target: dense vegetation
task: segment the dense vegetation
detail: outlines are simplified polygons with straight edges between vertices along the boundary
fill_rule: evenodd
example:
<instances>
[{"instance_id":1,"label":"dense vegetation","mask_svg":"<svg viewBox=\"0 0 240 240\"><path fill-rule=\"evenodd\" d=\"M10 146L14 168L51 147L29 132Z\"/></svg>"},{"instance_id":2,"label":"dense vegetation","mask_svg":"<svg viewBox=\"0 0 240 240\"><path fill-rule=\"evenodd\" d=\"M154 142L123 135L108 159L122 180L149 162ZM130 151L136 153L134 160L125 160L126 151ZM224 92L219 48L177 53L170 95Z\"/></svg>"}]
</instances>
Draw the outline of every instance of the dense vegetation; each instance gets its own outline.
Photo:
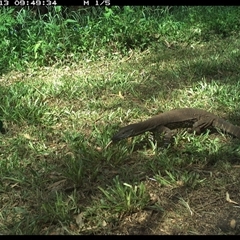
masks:
<instances>
[{"instance_id":1,"label":"dense vegetation","mask_svg":"<svg viewBox=\"0 0 240 240\"><path fill-rule=\"evenodd\" d=\"M11 7L1 9L0 28L1 44L0 48L2 49L0 66L2 70L27 68L31 65L37 66L41 66L64 63L63 64L90 59L98 60L101 57L105 57L114 58L116 54L125 54L131 49L139 49L143 50L155 45L161 44L164 41L171 42L173 41L191 43L202 41L209 41L213 36L226 37L232 34L237 33L240 25L238 18L240 9L237 7L131 7L92 7L90 8L80 7L71 11L65 7L57 6L59 7L49 8L49 12L43 16L39 12L24 8L19 9Z\"/></svg>"}]
</instances>

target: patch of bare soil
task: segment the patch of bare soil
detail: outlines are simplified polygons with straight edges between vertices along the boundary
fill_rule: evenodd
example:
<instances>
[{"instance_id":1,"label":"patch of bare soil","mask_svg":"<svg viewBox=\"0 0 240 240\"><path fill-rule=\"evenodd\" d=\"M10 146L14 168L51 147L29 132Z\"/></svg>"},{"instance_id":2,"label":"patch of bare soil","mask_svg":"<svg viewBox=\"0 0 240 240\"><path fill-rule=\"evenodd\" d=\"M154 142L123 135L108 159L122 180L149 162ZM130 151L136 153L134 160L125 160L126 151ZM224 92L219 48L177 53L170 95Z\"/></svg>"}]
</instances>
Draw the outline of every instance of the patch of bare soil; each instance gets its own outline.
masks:
<instances>
[{"instance_id":1,"label":"patch of bare soil","mask_svg":"<svg viewBox=\"0 0 240 240\"><path fill-rule=\"evenodd\" d=\"M114 232L114 234L131 234L140 235L144 234L167 235L178 235L182 234L189 235L221 234L228 235L232 234L236 235L240 234L240 197L239 186L240 168L236 165L229 173L225 174L215 170L213 170L211 176L207 177L204 185L194 189L190 189L186 187L178 187L174 188L162 187L156 182L148 181L148 186L153 202L157 203L160 209L146 209L140 212L134 213L122 218L120 226Z\"/></svg>"}]
</instances>

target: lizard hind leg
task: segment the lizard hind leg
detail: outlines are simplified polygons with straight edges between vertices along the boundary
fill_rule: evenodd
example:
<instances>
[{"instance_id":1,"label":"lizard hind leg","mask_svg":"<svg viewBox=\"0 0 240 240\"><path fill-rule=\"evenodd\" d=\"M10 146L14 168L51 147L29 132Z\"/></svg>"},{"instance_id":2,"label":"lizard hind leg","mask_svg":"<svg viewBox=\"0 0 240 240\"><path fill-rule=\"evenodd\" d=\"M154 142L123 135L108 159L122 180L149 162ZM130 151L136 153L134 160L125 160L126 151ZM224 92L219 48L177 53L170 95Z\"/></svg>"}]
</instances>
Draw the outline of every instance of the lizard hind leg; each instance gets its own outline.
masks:
<instances>
[{"instance_id":1,"label":"lizard hind leg","mask_svg":"<svg viewBox=\"0 0 240 240\"><path fill-rule=\"evenodd\" d=\"M206 120L201 120L200 118L200 120L194 123L191 130L192 134L194 132L196 132L197 135L198 133L198 135L202 133L202 131L206 129L210 126L212 125L212 121L208 120L204 119Z\"/></svg>"}]
</instances>

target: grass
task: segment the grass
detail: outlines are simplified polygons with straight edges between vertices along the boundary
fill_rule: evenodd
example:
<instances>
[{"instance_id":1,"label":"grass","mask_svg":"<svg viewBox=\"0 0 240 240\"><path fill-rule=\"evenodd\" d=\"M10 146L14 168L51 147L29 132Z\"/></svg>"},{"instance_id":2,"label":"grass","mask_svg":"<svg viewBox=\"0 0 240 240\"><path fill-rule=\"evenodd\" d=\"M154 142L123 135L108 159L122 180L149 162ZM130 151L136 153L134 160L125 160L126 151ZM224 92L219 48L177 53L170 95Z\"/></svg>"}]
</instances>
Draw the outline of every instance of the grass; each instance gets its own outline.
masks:
<instances>
[{"instance_id":1,"label":"grass","mask_svg":"<svg viewBox=\"0 0 240 240\"><path fill-rule=\"evenodd\" d=\"M192 107L203 108L220 116L239 126L239 110L240 90L238 66L239 62L239 23L236 18L239 8L214 8L196 7L186 8L182 7L170 9L165 8L129 7L122 9L115 7L102 9L97 15L92 7L92 19L85 17L85 10L78 10L83 14L69 15L65 18L60 17L60 9L55 8L54 15L48 14L48 21L40 18L38 26L21 30L22 37L20 41L27 41L21 51L15 46L12 56L2 55L1 62L7 62L11 67L0 77L0 115L7 133L0 136L0 234L182 234L221 234L238 233L238 228L225 230L217 222L230 217L239 221L233 210L223 201L226 191L230 191L230 197L239 202L238 196L239 174L237 167L240 155L239 140L221 132L210 133L209 131L200 135L187 134L184 130L179 130L170 147L157 149L148 133L118 143L105 148L114 133L122 126L146 119L161 112L180 107ZM26 9L21 10L15 18L11 15L13 11L10 7L5 13L9 25L21 20L24 24L28 25ZM76 20L80 25L86 23L91 30L82 30L82 45L78 41L79 36L70 31L75 25ZM36 42L34 31L45 25L42 37ZM54 40L63 39L60 53ZM100 42L92 42L92 34L97 35ZM208 11L219 17L209 19ZM47 59L58 59L53 66ZM11 43L3 41L2 44L13 44L15 39L15 34ZM51 37L53 41L47 47L46 43ZM64 38L64 31L70 38ZM221 21L227 17L230 21ZM61 22L58 29L55 24ZM186 16L191 16L189 23ZM7 30L2 26L2 33ZM20 53L23 61L19 61ZM90 52L85 51L91 46Z\"/></svg>"}]
</instances>

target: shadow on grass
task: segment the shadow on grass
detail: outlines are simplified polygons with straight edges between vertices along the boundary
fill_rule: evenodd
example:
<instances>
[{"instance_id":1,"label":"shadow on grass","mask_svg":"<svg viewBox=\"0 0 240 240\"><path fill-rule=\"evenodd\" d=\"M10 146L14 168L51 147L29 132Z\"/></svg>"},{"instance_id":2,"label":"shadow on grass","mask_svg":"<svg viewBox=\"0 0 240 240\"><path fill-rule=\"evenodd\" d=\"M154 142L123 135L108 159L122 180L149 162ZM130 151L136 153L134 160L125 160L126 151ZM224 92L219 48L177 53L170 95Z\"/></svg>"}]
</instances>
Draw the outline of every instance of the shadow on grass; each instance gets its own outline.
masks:
<instances>
[{"instance_id":1,"label":"shadow on grass","mask_svg":"<svg viewBox=\"0 0 240 240\"><path fill-rule=\"evenodd\" d=\"M170 99L171 93L174 89L181 89L205 79L206 83L213 80L228 84L233 84L237 81L237 73L239 58L239 54L237 50L238 43L233 36L228 39L216 39L216 41L220 41L214 47L209 43L198 44L194 46L177 43L170 48L168 48L163 44L160 43L154 47L152 49L149 54L145 54L143 58L133 62L130 61L124 66L138 71L142 71L142 76L132 75L129 80L133 82L132 94L137 95L138 98L145 101L161 94ZM232 44L228 44L230 40ZM136 83L136 78L138 78Z\"/></svg>"},{"instance_id":2,"label":"shadow on grass","mask_svg":"<svg viewBox=\"0 0 240 240\"><path fill-rule=\"evenodd\" d=\"M108 224L106 228L84 231L85 234L104 234L108 233L127 234L239 234L240 224L240 219L236 213L236 209L228 202L224 199L227 191L235 202L240 202L238 187L240 181L238 168L240 160L239 147L238 149L237 139L233 139L233 143L225 144L222 149L213 154L208 154L202 151L187 152L183 149L176 149L174 146L163 153L152 156L133 151L129 154L121 154L121 152L116 152L112 154L116 149L123 151L118 146L114 146L108 150L112 156L106 161L106 152L100 151L95 151L92 147L85 145L80 148L85 147L84 153L75 155L76 160L83 162L83 169L82 182L78 185L74 184L67 189L68 193L76 189L79 195L87 197L81 202L79 198L79 205L83 204L83 209L90 207L94 204L92 199L102 198L99 188L107 189L107 186L111 186L113 178L119 176L120 182L132 185L137 185L143 181L147 186L148 193L152 196L154 195L156 199L149 202L143 209L136 212L127 213L120 216L113 220L116 216L111 218L105 218ZM161 172L163 177L166 177L166 170L176 174L180 178L174 182L165 186L148 179L156 177L157 172ZM181 175L188 175L189 172L189 176L193 173L198 175L199 181L195 184L189 180L185 182L181 180ZM237 221L236 227L232 228L226 219L233 219ZM188 202L190 209L185 203ZM79 147L74 150L79 151ZM115 221L114 225L110 222Z\"/></svg>"}]
</instances>

